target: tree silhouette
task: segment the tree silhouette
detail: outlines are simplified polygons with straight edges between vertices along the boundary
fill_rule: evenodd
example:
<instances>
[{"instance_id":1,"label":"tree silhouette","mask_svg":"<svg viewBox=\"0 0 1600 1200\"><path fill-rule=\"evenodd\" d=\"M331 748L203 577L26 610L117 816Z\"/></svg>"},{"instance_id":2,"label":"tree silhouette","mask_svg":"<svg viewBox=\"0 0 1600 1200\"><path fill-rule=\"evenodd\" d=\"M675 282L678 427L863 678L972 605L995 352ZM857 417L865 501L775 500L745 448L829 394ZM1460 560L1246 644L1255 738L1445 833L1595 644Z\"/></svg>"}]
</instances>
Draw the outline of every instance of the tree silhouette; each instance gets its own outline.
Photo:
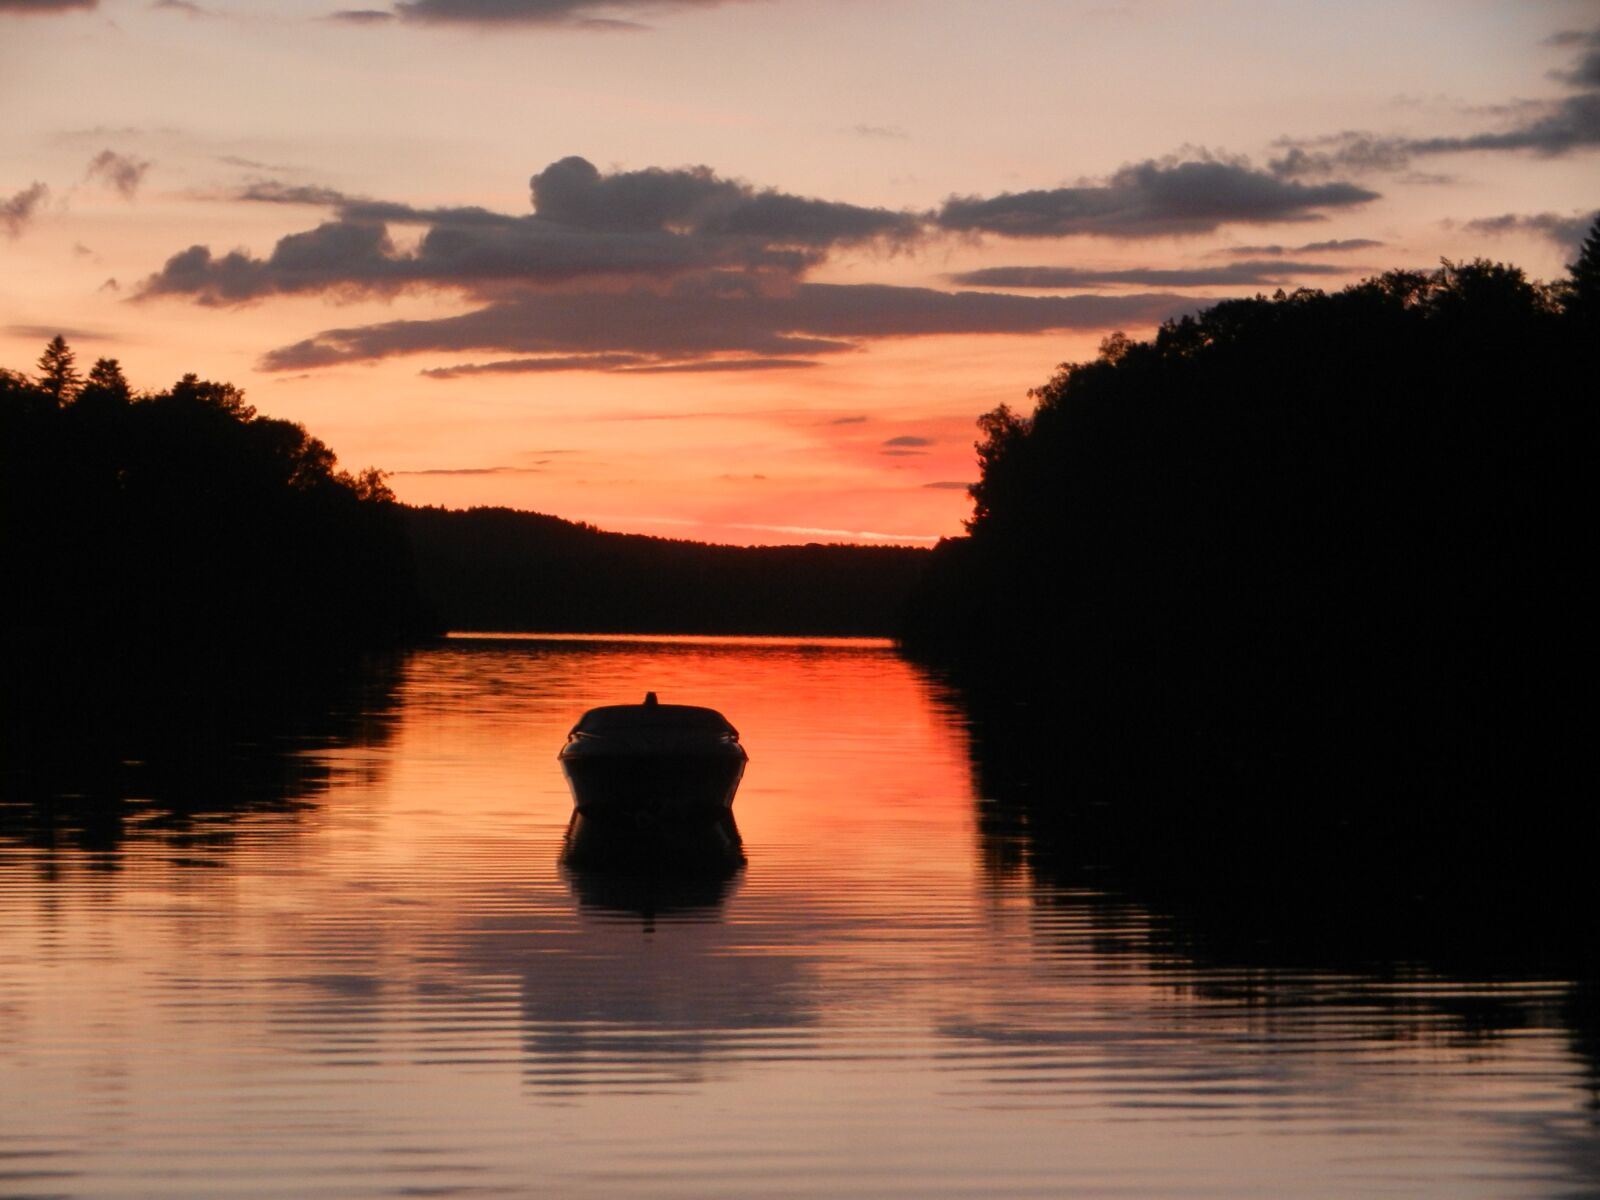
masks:
<instances>
[{"instance_id":1,"label":"tree silhouette","mask_svg":"<svg viewBox=\"0 0 1600 1200\"><path fill-rule=\"evenodd\" d=\"M1597 215L1582 243L1577 261L1569 265L1570 282L1566 294L1566 311L1588 326L1600 325L1600 215Z\"/></svg>"},{"instance_id":2,"label":"tree silhouette","mask_svg":"<svg viewBox=\"0 0 1600 1200\"><path fill-rule=\"evenodd\" d=\"M38 362L38 387L59 404L67 403L74 397L80 381L75 368L75 356L62 335L58 334L48 343Z\"/></svg>"},{"instance_id":3,"label":"tree silhouette","mask_svg":"<svg viewBox=\"0 0 1600 1200\"><path fill-rule=\"evenodd\" d=\"M167 395L174 404L199 406L211 409L243 421L248 421L256 415L255 408L245 402L243 391L232 384L200 380L196 374L188 373L181 377Z\"/></svg>"},{"instance_id":4,"label":"tree silhouette","mask_svg":"<svg viewBox=\"0 0 1600 1200\"><path fill-rule=\"evenodd\" d=\"M132 392L117 359L103 357L96 360L85 381L77 393L76 403L80 405L124 405L131 401Z\"/></svg>"},{"instance_id":5,"label":"tree silhouette","mask_svg":"<svg viewBox=\"0 0 1600 1200\"><path fill-rule=\"evenodd\" d=\"M405 640L426 627L399 507L376 470L353 476L339 469L333 451L298 424L259 415L236 386L186 375L166 391L135 395L114 359L101 358L80 386L66 339L57 336L45 350L36 382L11 371L0 373L0 551L10 586L0 592L0 650L60 675L64 655L85 671L133 658L143 667L172 656L269 653L293 660Z\"/></svg>"},{"instance_id":6,"label":"tree silhouette","mask_svg":"<svg viewBox=\"0 0 1600 1200\"><path fill-rule=\"evenodd\" d=\"M1066 364L1039 390L1029 416L1003 406L980 418L979 467L968 537L943 543L903 623L907 645L963 675L994 680L1057 715L1047 744L1075 730L1083 757L1122 781L1182 760L1200 777L1259 780L1277 771L1281 784L1368 788L1511 785L1514 771L1553 768L1581 710L1591 583L1585 557L1594 340L1571 319L1595 277L1595 237L1564 289L1530 281L1519 268L1480 260L1372 278L1331 295L1313 289L1226 302L1165 325L1148 341L1109 337L1096 360Z\"/></svg>"}]
</instances>

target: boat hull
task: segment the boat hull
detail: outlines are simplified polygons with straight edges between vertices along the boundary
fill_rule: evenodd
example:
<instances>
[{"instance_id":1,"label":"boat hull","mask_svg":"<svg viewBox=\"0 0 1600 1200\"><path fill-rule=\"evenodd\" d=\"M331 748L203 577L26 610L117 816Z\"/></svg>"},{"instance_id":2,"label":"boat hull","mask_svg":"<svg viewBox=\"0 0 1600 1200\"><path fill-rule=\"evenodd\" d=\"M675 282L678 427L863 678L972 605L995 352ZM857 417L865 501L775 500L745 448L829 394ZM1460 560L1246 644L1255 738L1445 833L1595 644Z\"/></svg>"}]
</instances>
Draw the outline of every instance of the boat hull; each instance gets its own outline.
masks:
<instances>
[{"instance_id":1,"label":"boat hull","mask_svg":"<svg viewBox=\"0 0 1600 1200\"><path fill-rule=\"evenodd\" d=\"M578 812L591 821L640 827L711 823L727 816L744 771L746 756L736 745L729 752L680 754L564 754L561 761Z\"/></svg>"}]
</instances>

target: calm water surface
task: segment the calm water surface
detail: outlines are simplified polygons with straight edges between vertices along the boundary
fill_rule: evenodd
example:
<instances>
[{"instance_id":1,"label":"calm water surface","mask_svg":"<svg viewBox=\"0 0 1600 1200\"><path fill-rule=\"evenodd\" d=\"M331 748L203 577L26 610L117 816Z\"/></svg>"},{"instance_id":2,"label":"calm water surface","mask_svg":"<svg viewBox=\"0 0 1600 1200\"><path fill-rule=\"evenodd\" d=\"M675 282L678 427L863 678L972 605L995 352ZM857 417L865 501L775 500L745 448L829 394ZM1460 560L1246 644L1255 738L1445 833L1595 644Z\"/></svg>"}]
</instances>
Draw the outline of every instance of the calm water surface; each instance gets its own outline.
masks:
<instances>
[{"instance_id":1,"label":"calm water surface","mask_svg":"<svg viewBox=\"0 0 1600 1200\"><path fill-rule=\"evenodd\" d=\"M1571 988L1559 975L1465 980L1419 966L1368 972L1221 964L1176 953L1138 902L1043 884L985 837L963 712L952 696L878 643L502 639L462 639L416 654L313 719L225 748L193 747L207 771L132 757L115 772L9 801L0 824L0 1197L443 1196L661 1197L1342 1196L1600 1196L1593 1046L1563 1024ZM735 809L750 861L733 879L678 882L572 874L557 864L571 803L553 756L577 714L593 704L637 700L648 687L668 701L715 704L739 726L752 759Z\"/></svg>"}]
</instances>

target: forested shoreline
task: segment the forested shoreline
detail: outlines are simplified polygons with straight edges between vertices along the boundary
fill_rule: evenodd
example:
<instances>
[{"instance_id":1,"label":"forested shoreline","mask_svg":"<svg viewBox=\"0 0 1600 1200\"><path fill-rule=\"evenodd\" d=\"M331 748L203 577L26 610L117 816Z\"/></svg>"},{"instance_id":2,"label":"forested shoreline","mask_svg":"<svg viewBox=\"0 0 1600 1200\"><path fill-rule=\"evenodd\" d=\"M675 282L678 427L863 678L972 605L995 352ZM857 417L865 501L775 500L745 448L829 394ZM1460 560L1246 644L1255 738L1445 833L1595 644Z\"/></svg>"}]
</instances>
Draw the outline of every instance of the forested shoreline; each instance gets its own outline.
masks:
<instances>
[{"instance_id":1,"label":"forested shoreline","mask_svg":"<svg viewBox=\"0 0 1600 1200\"><path fill-rule=\"evenodd\" d=\"M311 658L337 648L395 646L433 627L415 587L414 567L398 507L378 471L342 472L331 449L296 423L259 415L236 387L187 375L161 392L135 392L115 359L102 358L81 375L72 350L59 335L45 348L35 376L0 370L0 448L4 469L4 557L10 581L2 612L5 643L14 656L39 654L84 662L229 658L242 651Z\"/></svg>"},{"instance_id":2,"label":"forested shoreline","mask_svg":"<svg viewBox=\"0 0 1600 1200\"><path fill-rule=\"evenodd\" d=\"M1592 896L1593 804L1574 795L1570 776L1590 728L1594 405L1600 350L1600 224L1566 279L1540 285L1515 267L1483 261L1384 274L1330 295L1312 290L1227 302L1165 326L1148 342L1109 337L1094 362L1066 364L1033 397L1030 415L1002 408L984 416L969 536L941 543L905 620L905 645L963 689L993 805L986 818L1018 830L1039 871L1057 873L1070 863L1123 864L1148 881L1236 880L1241 888L1395 890L1516 907L1514 893L1545 903L1555 891ZM1586 920L1576 908L1543 908L1549 919Z\"/></svg>"}]
</instances>

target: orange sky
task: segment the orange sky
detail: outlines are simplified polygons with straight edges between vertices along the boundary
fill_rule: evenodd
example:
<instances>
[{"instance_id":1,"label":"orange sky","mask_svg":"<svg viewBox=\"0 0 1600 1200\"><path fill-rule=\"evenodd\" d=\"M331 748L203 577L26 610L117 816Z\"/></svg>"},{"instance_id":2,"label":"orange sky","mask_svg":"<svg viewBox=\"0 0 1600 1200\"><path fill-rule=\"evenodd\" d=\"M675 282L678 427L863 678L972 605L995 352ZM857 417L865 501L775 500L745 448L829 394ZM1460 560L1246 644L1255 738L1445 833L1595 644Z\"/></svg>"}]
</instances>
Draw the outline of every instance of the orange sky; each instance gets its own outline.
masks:
<instances>
[{"instance_id":1,"label":"orange sky","mask_svg":"<svg viewBox=\"0 0 1600 1200\"><path fill-rule=\"evenodd\" d=\"M65 332L84 361L117 356L137 386L162 387L187 370L241 384L261 411L302 421L353 467L379 465L413 503L515 505L626 530L721 541L929 540L960 531L976 415L1043 382L1056 362L1089 356L1112 328L1147 334L1161 318L1216 298L1300 285L1334 287L1377 270L1485 254L1558 275L1599 195L1600 14L1591 0L1311 4L1308 0L1068 0L1046 5L948 0L682 0L423 0L349 13L317 0L199 4L174 0L0 0L0 365L28 370L48 335Z\"/></svg>"}]
</instances>

